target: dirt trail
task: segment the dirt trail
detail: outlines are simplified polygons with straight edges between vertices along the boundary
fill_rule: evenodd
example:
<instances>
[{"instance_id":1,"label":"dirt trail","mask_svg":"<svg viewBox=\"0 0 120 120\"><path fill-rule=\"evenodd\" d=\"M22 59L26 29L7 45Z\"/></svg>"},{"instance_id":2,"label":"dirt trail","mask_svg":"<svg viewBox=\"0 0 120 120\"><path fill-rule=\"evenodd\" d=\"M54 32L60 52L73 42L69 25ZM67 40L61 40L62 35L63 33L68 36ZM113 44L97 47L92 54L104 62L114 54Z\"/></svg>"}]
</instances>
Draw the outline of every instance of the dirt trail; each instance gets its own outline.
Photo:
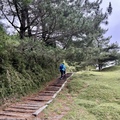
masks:
<instances>
[{"instance_id":1,"label":"dirt trail","mask_svg":"<svg viewBox=\"0 0 120 120\"><path fill-rule=\"evenodd\" d=\"M27 97L25 100L18 103L13 104L6 108L1 110L0 113L0 120L33 120L33 119L35 120L40 120L40 115L39 118L39 119L35 116L39 116L43 109L44 109L48 106L61 90L64 86L67 81L67 79L73 74L71 73L67 73L65 77L64 76L62 80L61 80L58 78L53 82L47 86L44 90L39 92L39 93L34 96ZM61 116L54 116L57 117L63 117ZM55 118L56 120L58 119L56 118Z\"/></svg>"}]
</instances>

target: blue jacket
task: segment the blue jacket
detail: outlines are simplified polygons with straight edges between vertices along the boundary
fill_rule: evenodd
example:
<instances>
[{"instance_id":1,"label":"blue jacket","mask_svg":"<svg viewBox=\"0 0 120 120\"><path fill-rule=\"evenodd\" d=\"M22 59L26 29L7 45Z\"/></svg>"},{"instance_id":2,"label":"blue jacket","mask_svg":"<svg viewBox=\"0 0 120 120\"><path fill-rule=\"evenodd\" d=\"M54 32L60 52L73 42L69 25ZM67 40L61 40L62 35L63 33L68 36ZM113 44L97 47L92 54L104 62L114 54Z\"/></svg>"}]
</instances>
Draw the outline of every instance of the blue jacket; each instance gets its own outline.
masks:
<instances>
[{"instance_id":1,"label":"blue jacket","mask_svg":"<svg viewBox=\"0 0 120 120\"><path fill-rule=\"evenodd\" d=\"M59 68L60 70L65 71L66 70L66 66L63 64L61 64Z\"/></svg>"}]
</instances>

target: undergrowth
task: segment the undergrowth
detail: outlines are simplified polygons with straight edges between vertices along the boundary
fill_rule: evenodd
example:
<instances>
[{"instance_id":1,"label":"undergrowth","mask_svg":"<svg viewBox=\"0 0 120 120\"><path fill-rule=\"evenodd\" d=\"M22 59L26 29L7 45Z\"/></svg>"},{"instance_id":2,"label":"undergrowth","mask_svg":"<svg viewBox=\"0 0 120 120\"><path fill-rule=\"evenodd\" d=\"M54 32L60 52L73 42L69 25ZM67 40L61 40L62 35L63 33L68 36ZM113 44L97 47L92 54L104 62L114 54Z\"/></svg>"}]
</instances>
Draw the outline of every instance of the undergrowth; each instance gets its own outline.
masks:
<instances>
[{"instance_id":1,"label":"undergrowth","mask_svg":"<svg viewBox=\"0 0 120 120\"><path fill-rule=\"evenodd\" d=\"M44 85L58 75L58 62L56 62L57 57L56 55L56 59L53 58L54 54L56 54L54 48L49 48L37 41L35 42L31 40L20 41L18 40L11 40L7 38L6 38L4 42L5 42L5 45L2 49L1 47L0 56L0 105L4 103L8 100L14 97L15 98L20 98L20 97L36 91L39 90L44 87ZM8 44L8 41L12 41L10 42Z\"/></svg>"}]
</instances>

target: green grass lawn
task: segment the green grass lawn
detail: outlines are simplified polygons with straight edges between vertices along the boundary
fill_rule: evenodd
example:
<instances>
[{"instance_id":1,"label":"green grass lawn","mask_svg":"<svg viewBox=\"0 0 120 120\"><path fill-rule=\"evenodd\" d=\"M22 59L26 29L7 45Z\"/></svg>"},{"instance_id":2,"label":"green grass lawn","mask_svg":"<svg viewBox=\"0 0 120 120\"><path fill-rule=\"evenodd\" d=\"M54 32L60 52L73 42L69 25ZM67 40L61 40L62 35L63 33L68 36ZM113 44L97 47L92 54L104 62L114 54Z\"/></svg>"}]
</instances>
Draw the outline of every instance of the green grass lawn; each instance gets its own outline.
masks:
<instances>
[{"instance_id":1,"label":"green grass lawn","mask_svg":"<svg viewBox=\"0 0 120 120\"><path fill-rule=\"evenodd\" d=\"M71 79L68 83L66 87L62 91L54 101L44 112L45 116L48 117L52 114L54 113L54 115L63 115L61 119L62 120L120 120L120 67L112 67L110 68L104 69L104 70L100 72L96 71L83 71L75 73ZM69 108L66 110L64 110L64 108Z\"/></svg>"}]
</instances>

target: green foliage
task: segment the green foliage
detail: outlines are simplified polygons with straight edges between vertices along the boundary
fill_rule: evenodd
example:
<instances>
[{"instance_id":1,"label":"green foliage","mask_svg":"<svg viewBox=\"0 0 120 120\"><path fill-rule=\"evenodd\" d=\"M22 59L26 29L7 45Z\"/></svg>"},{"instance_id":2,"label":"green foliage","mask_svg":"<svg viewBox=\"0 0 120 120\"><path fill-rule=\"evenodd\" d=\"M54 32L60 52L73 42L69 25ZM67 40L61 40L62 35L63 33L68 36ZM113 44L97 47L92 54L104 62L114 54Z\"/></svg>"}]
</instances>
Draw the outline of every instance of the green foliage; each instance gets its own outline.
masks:
<instances>
[{"instance_id":1,"label":"green foliage","mask_svg":"<svg viewBox=\"0 0 120 120\"><path fill-rule=\"evenodd\" d=\"M3 52L5 49L6 36L6 34L2 26L0 24L0 52Z\"/></svg>"},{"instance_id":2,"label":"green foliage","mask_svg":"<svg viewBox=\"0 0 120 120\"><path fill-rule=\"evenodd\" d=\"M99 64L98 65L101 70L102 66L107 62L111 60L115 60L118 59L118 51L115 49L118 48L117 44L112 45L108 45L111 37L104 38L104 34L108 31L100 26L104 24L107 25L108 21L108 17L111 12L112 14L112 7L111 3L109 3L108 10L104 14L100 7L102 0L98 0L93 2L87 1L89 0L85 1L77 0L79 1L71 0L73 1L61 0L54 1L48 0L43 1L35 0L36 1L31 0L27 0L7 1L1 0L2 7L1 5L1 7L2 15L6 17L9 22L12 21L12 25L18 32L21 38L25 38L26 36L37 41L35 44L39 43L38 42L37 39L38 40L47 46L53 47L57 49L55 50L50 50L50 53L55 55L58 57L54 57L57 63L57 61L64 59L72 66L77 66L77 70L80 68L84 69L87 67L86 66ZM17 15L18 20L20 24L19 26L16 26L14 19ZM13 20L11 20L6 16L8 16L12 14L13 15ZM31 49L33 49L35 47L30 45ZM58 51L60 53L59 56L57 56ZM29 41L29 45L33 43ZM29 47L27 44L24 46ZM7 5L8 9L5 9ZM59 48L63 49L65 50L60 50ZM29 48L26 50L30 50Z\"/></svg>"},{"instance_id":3,"label":"green foliage","mask_svg":"<svg viewBox=\"0 0 120 120\"><path fill-rule=\"evenodd\" d=\"M29 43L27 39L23 42L18 40L16 41L15 41L13 36L9 37L8 35L6 41L6 47L2 50L7 52L1 52L0 55L1 60L0 63L0 100L2 101L1 105L3 103L5 99L9 98L22 96L27 94L28 93L41 89L45 83L51 80L55 76L58 74L58 67L57 69L58 64L55 60L55 53L54 49L49 48L43 45L39 42L33 42L31 39Z\"/></svg>"},{"instance_id":4,"label":"green foliage","mask_svg":"<svg viewBox=\"0 0 120 120\"><path fill-rule=\"evenodd\" d=\"M118 60L116 62L117 65L120 65L120 51L118 54Z\"/></svg>"},{"instance_id":5,"label":"green foliage","mask_svg":"<svg viewBox=\"0 0 120 120\"><path fill-rule=\"evenodd\" d=\"M62 61L65 60L69 65L66 64L69 71L73 71L78 70L85 69L91 66L98 64L100 69L101 69L105 62L112 60L116 60L118 57L118 45L116 44L109 45L110 37L104 39L104 34L108 31L101 27L101 24L106 24L108 19L108 15L113 11L105 12L104 14L100 8L101 1L98 0L94 2L90 2L87 0L82 2L81 0L75 2L75 0L72 1L62 0L53 1L49 0L41 1L37 0L33 1L31 0L27 0L7 1L1 0L1 9L2 15L6 17L10 23L12 20L12 26L17 29L18 33L23 40L20 40L17 35L11 37L6 34L2 27L0 27L0 73L2 78L6 79L7 86L3 84L2 87L6 92L11 88L8 84L8 73L13 76L17 73L17 76L26 80L26 78L32 80L30 83L30 89L35 88L39 88L40 84L44 82L49 77L47 75L54 76L56 72L56 68L58 68L58 64ZM16 26L14 19L17 15L20 26ZM13 15L13 19L9 21L8 15ZM112 7L111 2L108 7L110 8ZM11 80L15 78L10 77ZM5 9L7 5L8 9ZM11 91L9 95L13 93ZM91 88L95 86L91 86ZM5 88L8 87L8 89Z\"/></svg>"}]
</instances>

